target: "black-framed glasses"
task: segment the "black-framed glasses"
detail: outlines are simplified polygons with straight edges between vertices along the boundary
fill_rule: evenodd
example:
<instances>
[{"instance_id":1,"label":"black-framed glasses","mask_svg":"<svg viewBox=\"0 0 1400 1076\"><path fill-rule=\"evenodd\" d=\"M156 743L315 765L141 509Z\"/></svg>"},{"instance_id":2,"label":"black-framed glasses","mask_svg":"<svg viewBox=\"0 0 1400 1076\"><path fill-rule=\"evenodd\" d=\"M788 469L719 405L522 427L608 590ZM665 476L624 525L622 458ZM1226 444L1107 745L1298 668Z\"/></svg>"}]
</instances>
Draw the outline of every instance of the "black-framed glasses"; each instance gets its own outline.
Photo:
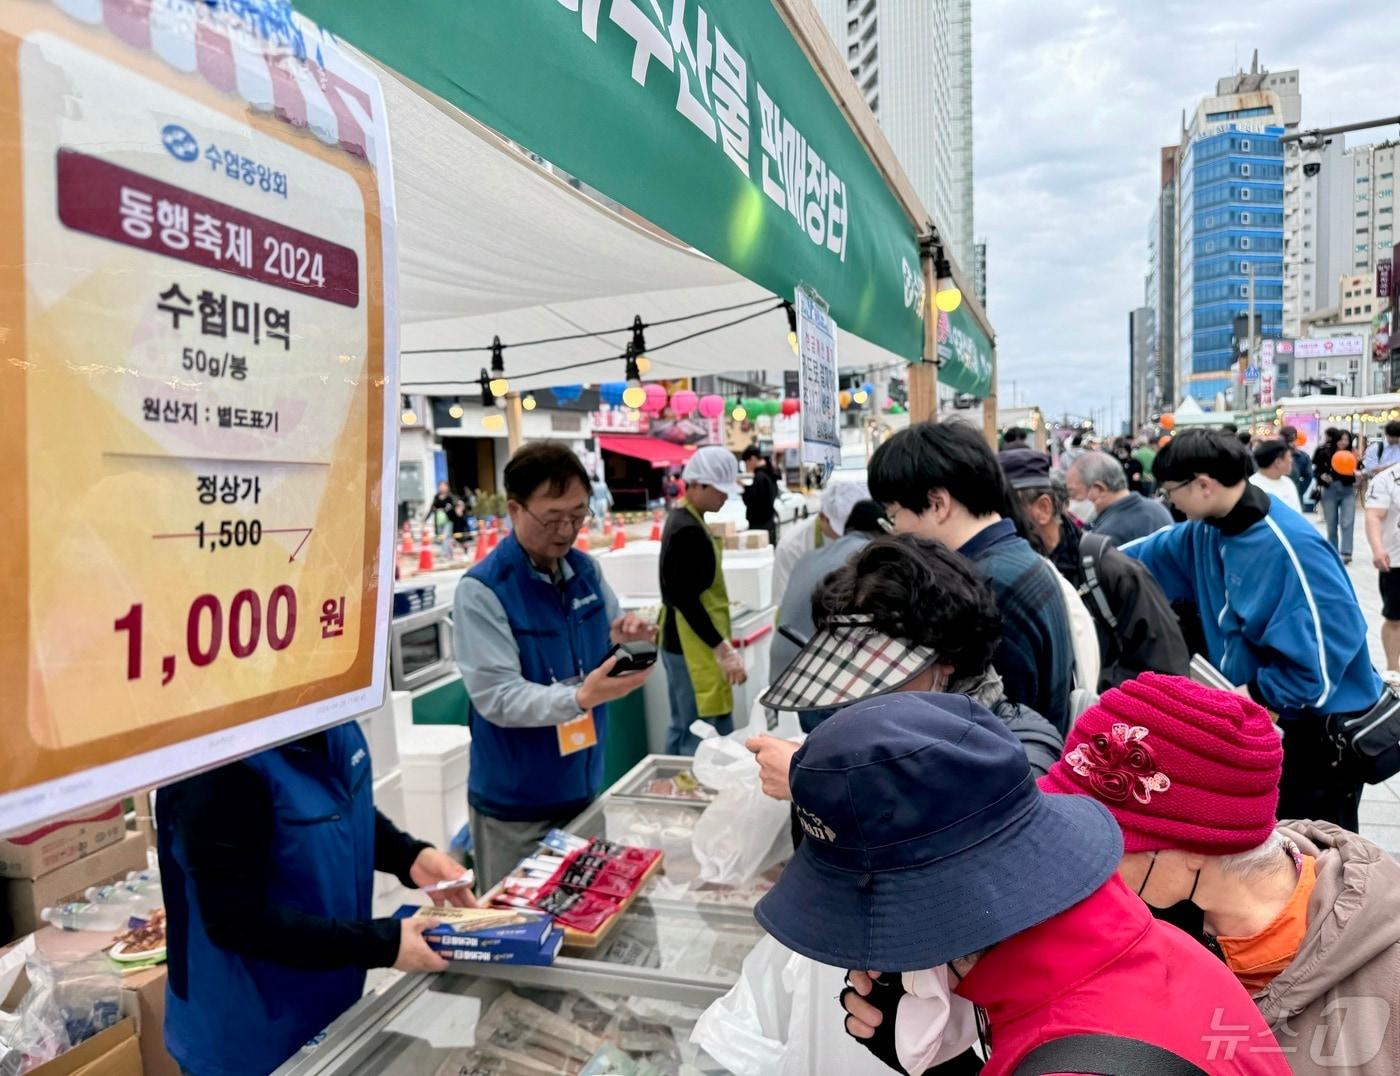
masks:
<instances>
[{"instance_id":1,"label":"black-framed glasses","mask_svg":"<svg viewBox=\"0 0 1400 1076\"><path fill-rule=\"evenodd\" d=\"M522 503L521 508L533 520L545 529L557 532L567 531L575 533L591 525L594 517L592 513L586 512L581 514L544 517L537 515Z\"/></svg>"}]
</instances>

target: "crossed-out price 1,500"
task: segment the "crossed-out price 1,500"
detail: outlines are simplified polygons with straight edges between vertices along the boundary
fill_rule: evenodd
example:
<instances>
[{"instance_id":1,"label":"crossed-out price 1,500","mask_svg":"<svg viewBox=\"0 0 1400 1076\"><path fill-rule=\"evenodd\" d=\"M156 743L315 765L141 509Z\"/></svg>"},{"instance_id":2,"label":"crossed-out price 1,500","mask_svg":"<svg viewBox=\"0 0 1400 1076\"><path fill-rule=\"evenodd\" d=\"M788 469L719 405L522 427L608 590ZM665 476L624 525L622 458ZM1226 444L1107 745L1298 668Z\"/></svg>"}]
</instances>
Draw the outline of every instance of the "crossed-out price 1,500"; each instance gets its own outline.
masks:
<instances>
[{"instance_id":1,"label":"crossed-out price 1,500","mask_svg":"<svg viewBox=\"0 0 1400 1076\"><path fill-rule=\"evenodd\" d=\"M186 657L196 668L207 667L225 653L239 660L250 657L264 645L277 652L291 646L297 627L297 597L293 586L283 584L274 588L265 601L250 588L238 591L226 607L215 594L200 594L190 605L186 621ZM114 632L127 632L127 680L136 680L142 677L144 638L143 628L144 614L143 604L135 603L114 624ZM176 675L177 655L168 653L161 661L162 687Z\"/></svg>"}]
</instances>

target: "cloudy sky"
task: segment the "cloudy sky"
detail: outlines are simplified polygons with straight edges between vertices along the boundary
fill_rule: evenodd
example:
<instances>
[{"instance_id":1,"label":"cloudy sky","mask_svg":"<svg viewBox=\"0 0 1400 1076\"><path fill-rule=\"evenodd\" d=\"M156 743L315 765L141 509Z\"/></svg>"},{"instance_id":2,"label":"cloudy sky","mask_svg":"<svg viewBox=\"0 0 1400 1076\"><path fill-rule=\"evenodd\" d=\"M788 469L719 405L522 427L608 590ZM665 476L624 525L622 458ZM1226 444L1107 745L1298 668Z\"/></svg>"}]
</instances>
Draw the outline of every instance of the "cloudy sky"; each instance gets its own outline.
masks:
<instances>
[{"instance_id":1,"label":"cloudy sky","mask_svg":"<svg viewBox=\"0 0 1400 1076\"><path fill-rule=\"evenodd\" d=\"M976 232L988 242L988 311L998 336L1001 404L1011 405L1014 391L1021 404L1037 403L1050 414L1112 409L1119 421L1126 415L1128 386L1127 313L1143 301L1149 224L1158 189L1158 150L1177 141L1182 108L1192 110L1236 64L1247 68L1253 48L1270 70L1300 69L1304 127L1326 126L1400 114L1394 19L1383 29L1376 14L1390 5L1328 5L1314 0L1276 0L1268 5L1222 0L1040 5L1017 0L974 0ZM1368 139L1395 135L1393 127Z\"/></svg>"}]
</instances>

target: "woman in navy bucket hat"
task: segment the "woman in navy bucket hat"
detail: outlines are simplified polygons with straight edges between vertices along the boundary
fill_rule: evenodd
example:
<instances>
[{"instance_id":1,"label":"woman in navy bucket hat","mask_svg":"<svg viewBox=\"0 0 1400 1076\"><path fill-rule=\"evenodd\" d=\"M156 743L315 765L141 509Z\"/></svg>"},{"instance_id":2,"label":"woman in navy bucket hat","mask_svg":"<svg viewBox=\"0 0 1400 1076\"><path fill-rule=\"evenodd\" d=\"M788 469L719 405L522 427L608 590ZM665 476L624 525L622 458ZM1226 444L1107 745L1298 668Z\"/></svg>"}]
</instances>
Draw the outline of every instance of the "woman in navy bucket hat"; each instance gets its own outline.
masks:
<instances>
[{"instance_id":1,"label":"woman in navy bucket hat","mask_svg":"<svg viewBox=\"0 0 1400 1076\"><path fill-rule=\"evenodd\" d=\"M1082 796L1050 796L1040 793L1019 743L998 718L965 696L914 693L883 696L851 705L817 728L792 761L791 790L806 838L774 888L756 907L757 920L782 944L821 963L857 970L845 999L849 1030L896 1069L895 1018L902 991L894 975L876 989L869 974L924 971L948 963L960 994L985 1011L992 1043L986 1074L1014 1073L1025 1056L1054 1040L1081 1034L1118 1036L1139 1052L1124 1073L1287 1074L1274 1040L1249 998L1228 970L1184 934L1156 921L1116 874L1123 847L1117 825L1101 804ZM1196 1062L1183 1069L1142 1064L1143 1051L1161 1058ZM1119 1072L1119 1068L1031 1068L1041 1072ZM1239 1038L1238 1049L1211 1048L1222 1038Z\"/></svg>"}]
</instances>

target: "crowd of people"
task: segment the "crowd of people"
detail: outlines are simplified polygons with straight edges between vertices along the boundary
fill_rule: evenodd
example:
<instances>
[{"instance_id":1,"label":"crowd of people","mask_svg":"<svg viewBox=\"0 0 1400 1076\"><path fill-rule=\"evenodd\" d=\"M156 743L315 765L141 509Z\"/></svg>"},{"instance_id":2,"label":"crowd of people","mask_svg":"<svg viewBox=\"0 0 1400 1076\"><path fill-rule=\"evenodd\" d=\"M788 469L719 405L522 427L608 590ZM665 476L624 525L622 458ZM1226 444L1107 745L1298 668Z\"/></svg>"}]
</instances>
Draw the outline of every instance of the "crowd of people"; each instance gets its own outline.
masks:
<instances>
[{"instance_id":1,"label":"crowd of people","mask_svg":"<svg viewBox=\"0 0 1400 1076\"><path fill-rule=\"evenodd\" d=\"M796 855L755 914L773 937L799 955L848 970L841 1002L847 1032L890 1068L906 1073L1393 1073L1400 1062L1400 1032L1390 1021L1400 960L1400 865L1358 833L1360 789L1400 771L1400 699L1371 665L1364 614L1344 564L1340 507L1335 544L1303 515L1299 479L1339 503L1348 438L1330 439L1311 459L1296 448L1296 434L1248 442L1232 430L1184 430L1141 458L1126 440L1104 453L1081 437L1056 461L1012 430L996 453L969 427L953 422L912 426L879 446L868 467L868 498L822 505L846 536L791 558L779 621L789 635L763 704L800 713L805 739L751 738L765 793L792 803ZM1389 666L1400 653L1400 476L1400 424L1367 460L1366 521L1388 619L1382 633Z\"/></svg>"}]
</instances>

